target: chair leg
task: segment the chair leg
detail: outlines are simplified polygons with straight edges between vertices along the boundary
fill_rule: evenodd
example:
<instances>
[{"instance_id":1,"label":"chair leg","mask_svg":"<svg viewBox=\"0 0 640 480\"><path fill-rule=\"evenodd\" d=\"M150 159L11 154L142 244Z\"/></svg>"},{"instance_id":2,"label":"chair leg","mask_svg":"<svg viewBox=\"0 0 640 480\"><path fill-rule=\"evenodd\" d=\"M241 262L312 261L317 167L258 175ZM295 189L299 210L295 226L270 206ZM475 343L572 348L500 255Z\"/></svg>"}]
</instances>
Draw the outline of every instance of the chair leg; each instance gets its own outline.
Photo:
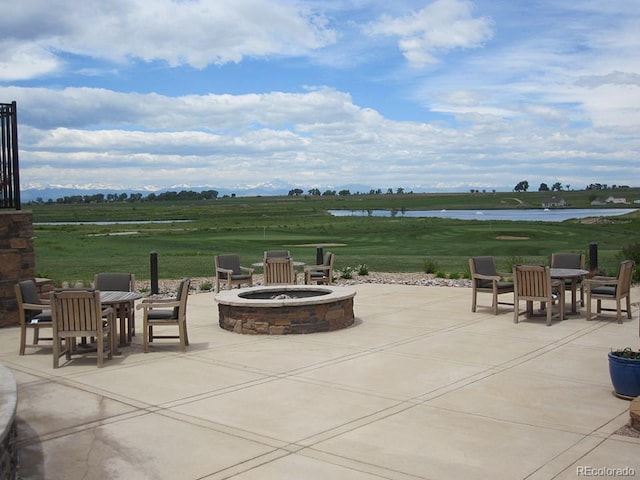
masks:
<instances>
[{"instance_id":1,"label":"chair leg","mask_svg":"<svg viewBox=\"0 0 640 480\"><path fill-rule=\"evenodd\" d=\"M621 299L619 298L617 299L616 300L616 309L617 323L620 324L622 323L622 308Z\"/></svg>"},{"instance_id":2,"label":"chair leg","mask_svg":"<svg viewBox=\"0 0 640 480\"><path fill-rule=\"evenodd\" d=\"M110 361L113 357L114 351L113 347L114 343L114 335L115 333L112 328L109 328L108 332L107 333L107 340L109 347L108 353L108 357L107 357Z\"/></svg>"},{"instance_id":3,"label":"chair leg","mask_svg":"<svg viewBox=\"0 0 640 480\"><path fill-rule=\"evenodd\" d=\"M185 327L184 322L181 322L178 327L179 327L179 335L181 350L182 352L186 351L186 346L188 343L188 341L186 337L186 331Z\"/></svg>"},{"instance_id":4,"label":"chair leg","mask_svg":"<svg viewBox=\"0 0 640 480\"><path fill-rule=\"evenodd\" d=\"M183 323L183 328L184 332L185 344L187 347L189 344L188 333L186 321L184 322Z\"/></svg>"},{"instance_id":5,"label":"chair leg","mask_svg":"<svg viewBox=\"0 0 640 480\"><path fill-rule=\"evenodd\" d=\"M590 321L591 319L591 303L592 303L590 295L587 295L586 304L586 317L587 321Z\"/></svg>"},{"instance_id":6,"label":"chair leg","mask_svg":"<svg viewBox=\"0 0 640 480\"><path fill-rule=\"evenodd\" d=\"M104 363L104 340L105 334L103 330L98 332L97 331L98 335L96 340L97 348L97 364L98 368L102 368Z\"/></svg>"},{"instance_id":7,"label":"chair leg","mask_svg":"<svg viewBox=\"0 0 640 480\"><path fill-rule=\"evenodd\" d=\"M151 329L151 326L149 326L146 317L146 313L143 319L143 351L144 353L148 353L149 334Z\"/></svg>"},{"instance_id":8,"label":"chair leg","mask_svg":"<svg viewBox=\"0 0 640 480\"><path fill-rule=\"evenodd\" d=\"M59 360L61 344L61 339L59 338L54 337L53 342L53 368L55 369L59 368Z\"/></svg>"},{"instance_id":9,"label":"chair leg","mask_svg":"<svg viewBox=\"0 0 640 480\"><path fill-rule=\"evenodd\" d=\"M473 288L472 295L472 306L471 310L472 312L476 312L477 302L477 293L475 289L476 288Z\"/></svg>"},{"instance_id":10,"label":"chair leg","mask_svg":"<svg viewBox=\"0 0 640 480\"><path fill-rule=\"evenodd\" d=\"M23 355L25 354L26 342L26 326L22 325L21 326L20 342L19 355Z\"/></svg>"},{"instance_id":11,"label":"chair leg","mask_svg":"<svg viewBox=\"0 0 640 480\"><path fill-rule=\"evenodd\" d=\"M626 305L627 317L628 319L632 319L631 308L630 295L627 295L626 300Z\"/></svg>"},{"instance_id":12,"label":"chair leg","mask_svg":"<svg viewBox=\"0 0 640 480\"><path fill-rule=\"evenodd\" d=\"M494 290L493 295L492 304L494 316L498 314L498 296L497 291Z\"/></svg>"}]
</instances>

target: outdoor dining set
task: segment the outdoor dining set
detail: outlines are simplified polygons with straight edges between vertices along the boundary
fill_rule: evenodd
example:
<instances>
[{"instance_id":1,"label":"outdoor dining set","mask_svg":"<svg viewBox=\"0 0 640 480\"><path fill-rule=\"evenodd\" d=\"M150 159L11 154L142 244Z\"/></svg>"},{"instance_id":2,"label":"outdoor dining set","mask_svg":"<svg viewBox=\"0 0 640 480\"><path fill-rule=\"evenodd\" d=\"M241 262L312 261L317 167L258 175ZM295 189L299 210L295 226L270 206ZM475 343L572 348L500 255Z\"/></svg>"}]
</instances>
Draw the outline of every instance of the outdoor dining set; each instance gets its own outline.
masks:
<instances>
[{"instance_id":1,"label":"outdoor dining set","mask_svg":"<svg viewBox=\"0 0 640 480\"><path fill-rule=\"evenodd\" d=\"M53 367L58 369L60 357L64 355L70 361L72 354L96 353L98 368L103 366L105 355L109 359L119 354L119 347L128 345L135 334L135 310L143 309L143 351L148 353L148 344L155 338L179 338L183 351L188 343L186 328L186 305L190 279L183 279L179 284L176 296L172 298L144 298L136 307L134 302L143 296L134 290L135 276L129 273L99 273L94 278L93 287L63 288L50 290L48 296L42 295L34 279L19 281L15 287L21 326L19 354L24 356L26 347L39 346L40 340L51 340L53 344ZM174 325L178 327L178 335L155 335L153 327L157 325ZM27 330L33 330L32 344L27 344ZM51 331L51 337L41 337L43 328Z\"/></svg>"},{"instance_id":2,"label":"outdoor dining set","mask_svg":"<svg viewBox=\"0 0 640 480\"><path fill-rule=\"evenodd\" d=\"M44 294L41 285L53 283L46 279L29 279L18 282L14 287L20 318L20 339L19 354L24 355L27 347L39 347L41 340L51 340L53 344L53 367L58 369L60 357L65 356L68 361L73 354L96 353L98 368L103 366L105 357L109 359L120 354L119 348L130 344L135 333L135 310L142 310L142 347L144 354L149 352L149 344L158 338L179 339L182 352L189 344L186 317L187 300L191 281L186 277L179 282L175 296L161 298L157 295L145 297L135 290L135 276L130 273L100 273L95 275L92 287L53 288ZM223 286L229 289L233 286L253 286L253 271L258 267L264 268L264 285L284 285L297 283L297 269L303 268L304 283L332 283L334 255L329 251L318 265L307 265L303 262L294 261L287 250L265 251L263 262L253 264L253 268L241 266L239 256L235 254L216 255L215 262L216 292ZM154 331L154 327L177 326L177 334ZM32 343L27 343L27 331L33 331ZM40 332L46 329L50 336L43 337Z\"/></svg>"},{"instance_id":3,"label":"outdoor dining set","mask_svg":"<svg viewBox=\"0 0 640 480\"><path fill-rule=\"evenodd\" d=\"M498 314L500 305L513 305L514 323L519 322L522 315L532 319L536 314L533 308L535 302L540 302L539 312L546 317L546 324L551 326L555 308L558 320L564 320L568 314L565 310L566 292L571 291L571 315L579 314L577 294L580 290L580 307L586 306L586 320L592 320L592 301L596 300L596 312L615 311L618 323L622 323L622 314L626 312L627 318L631 319L631 306L630 291L635 263L631 260L625 260L620 263L617 275L613 277L593 275L585 267L585 258L583 254L575 253L559 253L551 255L551 265L514 265L511 273L501 273L497 271L494 258L490 256L475 257L468 259L472 280L472 312L476 312L478 293L489 293L492 297L491 307L494 314ZM513 296L513 303L500 300L505 293ZM615 307L603 307L603 301L615 302ZM520 307L521 302L526 302L526 309L521 312Z\"/></svg>"},{"instance_id":4,"label":"outdoor dining set","mask_svg":"<svg viewBox=\"0 0 640 480\"><path fill-rule=\"evenodd\" d=\"M261 262L253 263L251 267L241 266L239 256L235 254L223 254L215 256L216 282L215 289L219 292L222 286L229 289L236 285L253 285L253 274L256 268L262 268L264 273L264 285L291 285L297 283L297 269L302 268L304 276L304 284L319 283L332 284L334 257L332 251L320 256L322 260L313 265L308 265L303 262L293 260L288 250L266 250Z\"/></svg>"}]
</instances>

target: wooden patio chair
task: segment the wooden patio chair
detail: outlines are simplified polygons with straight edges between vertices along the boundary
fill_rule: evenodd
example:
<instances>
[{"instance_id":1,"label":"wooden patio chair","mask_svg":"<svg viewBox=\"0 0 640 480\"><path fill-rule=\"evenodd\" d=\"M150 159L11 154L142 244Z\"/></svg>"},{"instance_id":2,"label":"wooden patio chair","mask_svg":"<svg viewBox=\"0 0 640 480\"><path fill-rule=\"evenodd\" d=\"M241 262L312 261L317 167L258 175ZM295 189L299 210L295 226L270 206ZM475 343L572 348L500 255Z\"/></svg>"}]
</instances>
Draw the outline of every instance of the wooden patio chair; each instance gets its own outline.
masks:
<instances>
[{"instance_id":1,"label":"wooden patio chair","mask_svg":"<svg viewBox=\"0 0 640 480\"><path fill-rule=\"evenodd\" d=\"M264 251L264 255L263 257L264 259L269 258L290 258L291 256L290 251L288 250L266 250L268 251Z\"/></svg>"},{"instance_id":2,"label":"wooden patio chair","mask_svg":"<svg viewBox=\"0 0 640 480\"><path fill-rule=\"evenodd\" d=\"M26 347L39 347L39 340L51 340L53 337L40 337L40 329L52 329L52 316L49 301L44 301L39 297L36 284L34 280L25 280L18 282L15 286L15 295L17 300L18 306L20 325L20 338L19 355L24 355ZM27 330L33 330L33 343L28 345L26 342Z\"/></svg>"},{"instance_id":3,"label":"wooden patio chair","mask_svg":"<svg viewBox=\"0 0 640 480\"><path fill-rule=\"evenodd\" d=\"M221 254L215 256L215 263L216 277L215 292L220 291L221 282L225 284L227 289L231 289L234 284L239 286L246 284L252 287L253 283L253 275L254 269L241 266L239 256L235 254Z\"/></svg>"},{"instance_id":4,"label":"wooden patio chair","mask_svg":"<svg viewBox=\"0 0 640 480\"><path fill-rule=\"evenodd\" d=\"M331 285L333 282L334 254L331 252L327 252L323 264L319 265L308 266L304 266L305 284L324 284Z\"/></svg>"},{"instance_id":5,"label":"wooden patio chair","mask_svg":"<svg viewBox=\"0 0 640 480\"><path fill-rule=\"evenodd\" d=\"M550 268L546 266L518 265L513 267L514 287L514 323L519 323L519 317L522 313L526 313L527 317L533 317L533 301L539 301L542 305L546 305L546 322L547 326L551 325L554 303L558 306L560 320L564 320L565 294L564 282L560 280L552 280L550 274ZM525 312L520 312L519 307L521 301L526 301L527 306Z\"/></svg>"},{"instance_id":6,"label":"wooden patio chair","mask_svg":"<svg viewBox=\"0 0 640 480\"><path fill-rule=\"evenodd\" d=\"M59 356L66 355L67 360L71 360L71 355L75 353L82 353L75 349L75 338L80 337L91 337L96 339L97 365L103 368L105 348L108 352L108 359L112 358L114 349L115 311L111 308L102 309L99 290L87 289L79 290L68 289L51 292L52 329L53 333L53 368L59 368ZM62 340L65 340L65 350L61 351Z\"/></svg>"},{"instance_id":7,"label":"wooden patio chair","mask_svg":"<svg viewBox=\"0 0 640 480\"><path fill-rule=\"evenodd\" d=\"M186 319L187 304L190 282L189 277L181 280L177 289L176 296L171 298L153 299L152 298L144 299L137 305L136 309L143 309L143 352L148 353L149 349L149 345L155 338L172 339L179 339L181 350L184 352L189 344ZM172 335L164 334L160 335L154 332L154 327L159 326L178 326L178 335Z\"/></svg>"},{"instance_id":8,"label":"wooden patio chair","mask_svg":"<svg viewBox=\"0 0 640 480\"><path fill-rule=\"evenodd\" d=\"M290 258L273 257L264 259L264 285L290 285L296 283L296 274L294 269L293 262Z\"/></svg>"},{"instance_id":9,"label":"wooden patio chair","mask_svg":"<svg viewBox=\"0 0 640 480\"><path fill-rule=\"evenodd\" d=\"M551 268L578 269L585 270L585 255L578 253L554 253L551 257ZM575 300L577 293L577 288L580 287L580 296L581 306L584 306L585 297L584 296L584 286L582 278L575 280L569 279L565 279L565 288L570 287L572 291L572 304L575 305Z\"/></svg>"},{"instance_id":10,"label":"wooden patio chair","mask_svg":"<svg viewBox=\"0 0 640 480\"><path fill-rule=\"evenodd\" d=\"M479 257L473 257L469 259L469 265L472 283L472 312L476 312L478 293L490 293L492 296L492 307L494 315L498 315L498 305L512 305L511 303L505 302L499 302L499 295L514 292L514 283L503 279L505 275L497 272L494 257L490 256L483 256Z\"/></svg>"},{"instance_id":11,"label":"wooden patio chair","mask_svg":"<svg viewBox=\"0 0 640 480\"><path fill-rule=\"evenodd\" d=\"M121 291L130 292L135 291L135 275L131 273L99 273L94 276L94 288L101 291ZM127 342L131 342L133 336L135 336L135 314L134 301L121 304L120 308L116 308L116 316L121 319L120 331L127 331ZM126 319L127 326L123 325Z\"/></svg>"},{"instance_id":12,"label":"wooden patio chair","mask_svg":"<svg viewBox=\"0 0 640 480\"><path fill-rule=\"evenodd\" d=\"M626 260L620 263L617 277L596 276L591 279L585 279L584 282L586 289L587 313L587 320L591 320L591 314L592 300L597 300L597 313L604 311L615 311L618 324L622 322L622 313L626 312L628 320L632 318L631 313L631 308L630 291L635 263L633 260ZM615 302L615 309L602 307L602 300ZM622 308L622 300L626 300L626 309Z\"/></svg>"}]
</instances>

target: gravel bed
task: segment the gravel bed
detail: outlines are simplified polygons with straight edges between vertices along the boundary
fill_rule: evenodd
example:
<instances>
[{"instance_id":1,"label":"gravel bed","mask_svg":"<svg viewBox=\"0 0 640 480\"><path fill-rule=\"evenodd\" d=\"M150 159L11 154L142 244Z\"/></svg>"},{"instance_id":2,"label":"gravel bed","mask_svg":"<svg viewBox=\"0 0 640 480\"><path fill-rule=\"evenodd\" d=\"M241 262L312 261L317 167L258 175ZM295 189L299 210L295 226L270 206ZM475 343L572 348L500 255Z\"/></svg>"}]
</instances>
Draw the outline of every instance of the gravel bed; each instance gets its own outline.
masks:
<instances>
[{"instance_id":1,"label":"gravel bed","mask_svg":"<svg viewBox=\"0 0 640 480\"><path fill-rule=\"evenodd\" d=\"M471 281L468 279L452 279L436 278L433 274L415 273L400 273L370 272L370 275L355 275L350 279L337 279L335 285L354 285L367 283L376 284L412 285L446 287L462 287L467 288L471 287ZM200 277L191 279L191 292L196 293L209 291L209 286L213 286L215 282L214 277ZM175 292L180 279L172 279L168 280L160 279L158 283L159 293L164 294L169 294ZM136 284L137 290L144 292L150 292L151 288L150 281L138 281L137 279ZM254 273L253 280L254 285L263 285L263 275ZM299 281L301 280L299 273ZM206 287L203 291L202 287Z\"/></svg>"}]
</instances>

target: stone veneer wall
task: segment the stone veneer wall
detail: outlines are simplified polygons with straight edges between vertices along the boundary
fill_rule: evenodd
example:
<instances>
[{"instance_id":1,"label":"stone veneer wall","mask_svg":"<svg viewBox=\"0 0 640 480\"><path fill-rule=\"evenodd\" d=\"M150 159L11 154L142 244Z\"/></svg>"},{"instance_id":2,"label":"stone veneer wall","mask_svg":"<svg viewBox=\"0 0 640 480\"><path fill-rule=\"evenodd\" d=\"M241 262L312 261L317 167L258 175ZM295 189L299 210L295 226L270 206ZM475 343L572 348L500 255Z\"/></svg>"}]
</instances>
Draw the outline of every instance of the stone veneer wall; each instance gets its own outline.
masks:
<instances>
[{"instance_id":1,"label":"stone veneer wall","mask_svg":"<svg viewBox=\"0 0 640 480\"><path fill-rule=\"evenodd\" d=\"M330 303L291 306L287 307L260 308L245 306L218 304L220 328L242 334L267 334L272 335L301 334L333 331L351 326L354 322L353 297L351 297Z\"/></svg>"},{"instance_id":2,"label":"stone veneer wall","mask_svg":"<svg viewBox=\"0 0 640 480\"><path fill-rule=\"evenodd\" d=\"M35 277L35 254L33 246L33 217L31 211L11 210L0 210L0 327L4 327L19 324L17 301L15 297L14 285L21 280Z\"/></svg>"}]
</instances>

